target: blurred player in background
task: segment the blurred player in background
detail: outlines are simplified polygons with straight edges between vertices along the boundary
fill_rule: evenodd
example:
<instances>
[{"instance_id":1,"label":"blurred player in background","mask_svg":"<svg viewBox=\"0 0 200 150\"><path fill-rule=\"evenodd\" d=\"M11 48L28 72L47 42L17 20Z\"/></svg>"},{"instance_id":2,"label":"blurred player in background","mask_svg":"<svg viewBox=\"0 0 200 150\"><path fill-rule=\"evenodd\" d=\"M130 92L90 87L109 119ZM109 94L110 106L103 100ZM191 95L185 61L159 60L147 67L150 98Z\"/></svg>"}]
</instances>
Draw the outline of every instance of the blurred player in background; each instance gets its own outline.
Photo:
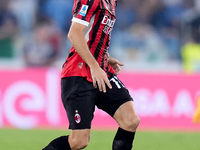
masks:
<instances>
[{"instance_id":1,"label":"blurred player in background","mask_svg":"<svg viewBox=\"0 0 200 150\"><path fill-rule=\"evenodd\" d=\"M57 138L50 142L43 150L77 150L85 148L88 144L90 137L91 122L93 118L94 110L96 106L106 112L115 119L119 126L118 130L114 139L112 149L115 150L131 150L136 130L140 121L133 107L133 101L128 91L121 81L115 76L121 72L120 66L124 65L116 59L109 56L108 50L110 42L111 32L115 22L115 8L117 4L117 0L75 0L73 8L73 18L68 37L73 46L70 51L65 63L63 65L61 85L61 91L62 101L68 116L69 124L69 129L72 130L70 135Z\"/></svg>"},{"instance_id":2,"label":"blurred player in background","mask_svg":"<svg viewBox=\"0 0 200 150\"><path fill-rule=\"evenodd\" d=\"M197 104L193 117L193 122L197 124L198 123L200 122L200 96L197 100Z\"/></svg>"}]
</instances>

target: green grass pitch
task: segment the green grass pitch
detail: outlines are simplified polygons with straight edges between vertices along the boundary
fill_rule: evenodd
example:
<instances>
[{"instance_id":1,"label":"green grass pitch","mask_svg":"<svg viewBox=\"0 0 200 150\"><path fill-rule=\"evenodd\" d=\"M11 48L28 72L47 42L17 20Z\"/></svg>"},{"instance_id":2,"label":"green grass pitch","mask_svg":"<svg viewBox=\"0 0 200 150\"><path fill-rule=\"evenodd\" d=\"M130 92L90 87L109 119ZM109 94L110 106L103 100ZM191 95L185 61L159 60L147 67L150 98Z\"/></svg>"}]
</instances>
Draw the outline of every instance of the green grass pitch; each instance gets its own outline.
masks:
<instances>
[{"instance_id":1,"label":"green grass pitch","mask_svg":"<svg viewBox=\"0 0 200 150\"><path fill-rule=\"evenodd\" d=\"M200 132L195 133L195 132L190 133L186 132L150 132L138 131L135 138L133 150L200 150ZM69 131L61 130L41 130L37 129L31 130L4 129L0 129L0 150L40 150L54 138L65 134L69 134ZM112 141L114 137L115 133L114 131L92 130L91 133L91 140L88 146L85 150L111 150L112 145Z\"/></svg>"}]
</instances>

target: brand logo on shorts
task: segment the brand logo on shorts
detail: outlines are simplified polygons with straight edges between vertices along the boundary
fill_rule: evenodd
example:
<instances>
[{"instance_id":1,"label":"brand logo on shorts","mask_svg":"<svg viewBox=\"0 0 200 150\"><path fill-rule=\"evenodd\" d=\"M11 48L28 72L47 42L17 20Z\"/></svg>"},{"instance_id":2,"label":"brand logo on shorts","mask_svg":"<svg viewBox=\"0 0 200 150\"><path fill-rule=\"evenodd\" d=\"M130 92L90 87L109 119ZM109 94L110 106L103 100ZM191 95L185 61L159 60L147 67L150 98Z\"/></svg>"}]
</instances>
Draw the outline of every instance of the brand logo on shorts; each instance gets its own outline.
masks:
<instances>
[{"instance_id":1,"label":"brand logo on shorts","mask_svg":"<svg viewBox=\"0 0 200 150\"><path fill-rule=\"evenodd\" d=\"M75 111L75 117L74 115L75 122L79 124L81 121L81 117L79 113L78 114L78 110Z\"/></svg>"}]
</instances>

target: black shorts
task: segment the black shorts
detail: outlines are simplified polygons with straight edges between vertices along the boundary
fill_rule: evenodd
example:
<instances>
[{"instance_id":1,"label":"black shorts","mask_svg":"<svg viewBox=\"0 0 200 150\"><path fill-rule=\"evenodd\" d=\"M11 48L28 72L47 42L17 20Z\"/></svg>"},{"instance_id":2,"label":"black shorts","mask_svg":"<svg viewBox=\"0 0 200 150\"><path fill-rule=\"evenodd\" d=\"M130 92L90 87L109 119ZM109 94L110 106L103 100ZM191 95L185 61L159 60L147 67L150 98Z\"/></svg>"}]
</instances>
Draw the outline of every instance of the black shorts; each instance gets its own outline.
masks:
<instances>
[{"instance_id":1,"label":"black shorts","mask_svg":"<svg viewBox=\"0 0 200 150\"><path fill-rule=\"evenodd\" d=\"M95 107L96 106L101 109L108 113L112 118L114 114L119 107L124 103L128 101L132 101L132 99L128 91L121 81L117 78L118 77L114 75L109 78L109 79L112 86L112 90L107 87L107 92L105 93L101 92L96 88L93 87L93 83L86 80L86 78L82 77L71 77L63 78L61 81L61 94L62 100L65 110L66 110L69 122L69 129L90 129L91 127L91 123L93 118Z\"/></svg>"}]
</instances>

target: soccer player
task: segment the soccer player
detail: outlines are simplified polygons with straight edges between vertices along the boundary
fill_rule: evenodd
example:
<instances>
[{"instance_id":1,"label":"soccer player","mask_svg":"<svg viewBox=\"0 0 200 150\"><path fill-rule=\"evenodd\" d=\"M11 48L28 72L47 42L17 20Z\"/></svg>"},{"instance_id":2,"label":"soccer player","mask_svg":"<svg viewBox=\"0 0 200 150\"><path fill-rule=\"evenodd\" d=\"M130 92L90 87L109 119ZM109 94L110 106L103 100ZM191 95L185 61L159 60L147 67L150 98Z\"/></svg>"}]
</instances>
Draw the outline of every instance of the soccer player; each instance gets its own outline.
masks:
<instances>
[{"instance_id":1,"label":"soccer player","mask_svg":"<svg viewBox=\"0 0 200 150\"><path fill-rule=\"evenodd\" d=\"M200 96L197 100L197 105L195 111L193 115L193 119L192 117L194 123L196 124L200 122Z\"/></svg>"},{"instance_id":2,"label":"soccer player","mask_svg":"<svg viewBox=\"0 0 200 150\"><path fill-rule=\"evenodd\" d=\"M131 150L136 130L140 121L133 107L133 101L128 91L121 81L115 76L120 73L120 66L124 65L116 59L109 56L108 50L110 42L111 33L116 19L115 14L115 7L118 1L114 0L74 0L72 23L68 35L68 37L72 45L71 49L65 63L63 64L61 84L61 93L62 101L68 116L69 124L69 129L72 130L70 135L58 137L49 143L43 150L77 150L85 148L88 144L90 137L91 122L93 118L94 110L96 106L106 112L115 119L119 126L113 142L112 150Z\"/></svg>"}]
</instances>

